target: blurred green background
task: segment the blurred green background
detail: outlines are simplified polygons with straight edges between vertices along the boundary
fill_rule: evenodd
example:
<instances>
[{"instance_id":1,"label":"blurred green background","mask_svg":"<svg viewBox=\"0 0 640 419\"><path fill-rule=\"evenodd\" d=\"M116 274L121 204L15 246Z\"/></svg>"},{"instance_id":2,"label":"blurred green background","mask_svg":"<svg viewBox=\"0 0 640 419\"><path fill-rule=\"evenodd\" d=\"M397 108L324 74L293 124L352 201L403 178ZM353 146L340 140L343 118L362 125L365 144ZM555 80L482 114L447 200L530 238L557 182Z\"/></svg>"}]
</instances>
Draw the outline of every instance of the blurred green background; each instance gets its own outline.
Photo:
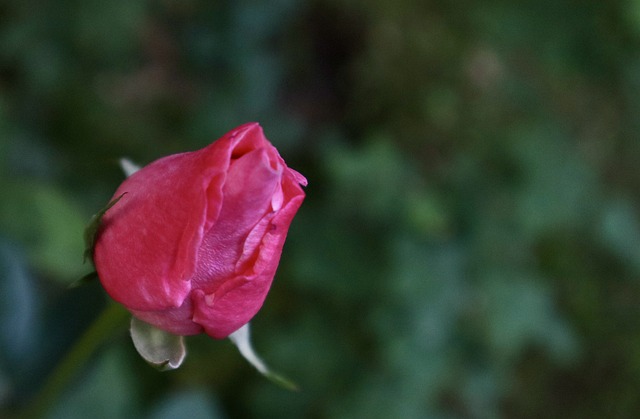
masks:
<instances>
[{"instance_id":1,"label":"blurred green background","mask_svg":"<svg viewBox=\"0 0 640 419\"><path fill-rule=\"evenodd\" d=\"M254 345L269 364L299 382L302 392L290 393L261 378L241 357L231 343L198 336L187 339L190 353L182 369L159 374L138 357L124 327L96 351L51 409L48 418L72 418L633 418L640 412L640 0L565 0L475 1L433 0L234 0L4 0L0 7L0 417L20 417L60 359L108 302L98 283L70 290L66 286L90 270L82 261L84 225L109 199L123 177L116 160L123 155L143 164L170 153L201 148L242 122L259 121L288 164L308 177L307 199L293 223L275 283L262 311L253 321Z\"/></svg>"}]
</instances>

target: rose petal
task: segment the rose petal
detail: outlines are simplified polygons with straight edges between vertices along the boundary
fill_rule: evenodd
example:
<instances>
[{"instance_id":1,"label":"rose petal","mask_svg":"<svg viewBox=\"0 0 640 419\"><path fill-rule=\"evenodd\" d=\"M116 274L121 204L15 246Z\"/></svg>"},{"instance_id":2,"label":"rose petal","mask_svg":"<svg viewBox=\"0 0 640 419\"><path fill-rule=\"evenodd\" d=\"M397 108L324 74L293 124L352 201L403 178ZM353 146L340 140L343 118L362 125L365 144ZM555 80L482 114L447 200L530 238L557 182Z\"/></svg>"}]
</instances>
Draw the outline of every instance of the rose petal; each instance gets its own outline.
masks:
<instances>
[{"instance_id":1,"label":"rose petal","mask_svg":"<svg viewBox=\"0 0 640 419\"><path fill-rule=\"evenodd\" d=\"M191 288L190 279L194 272L197 260L196 255L202 239L208 203L204 191L213 183L223 183L228 163L225 155L207 148L199 152L174 155L156 161L126 179L117 190L115 194L127 193L122 200L105 214L94 252L96 267L105 290L117 301L131 309L144 310L156 310L181 306Z\"/></svg>"},{"instance_id":2,"label":"rose petal","mask_svg":"<svg viewBox=\"0 0 640 419\"><path fill-rule=\"evenodd\" d=\"M242 254L244 242L252 229L265 215L270 208L271 199L281 176L279 172L272 169L268 162L266 153L262 148L245 154L231 163L224 188L224 199L221 210L216 222L204 236L198 254L198 269L193 279L198 286L210 291L214 291L227 277L235 275L235 267Z\"/></svg>"}]
</instances>

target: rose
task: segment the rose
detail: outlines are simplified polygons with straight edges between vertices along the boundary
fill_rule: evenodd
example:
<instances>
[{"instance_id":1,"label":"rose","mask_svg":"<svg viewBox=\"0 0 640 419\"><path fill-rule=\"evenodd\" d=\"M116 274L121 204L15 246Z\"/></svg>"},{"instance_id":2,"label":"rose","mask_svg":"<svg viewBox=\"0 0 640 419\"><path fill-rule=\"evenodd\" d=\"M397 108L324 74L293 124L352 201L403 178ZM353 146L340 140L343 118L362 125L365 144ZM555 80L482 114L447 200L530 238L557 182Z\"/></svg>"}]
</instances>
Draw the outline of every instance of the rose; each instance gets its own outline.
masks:
<instances>
[{"instance_id":1,"label":"rose","mask_svg":"<svg viewBox=\"0 0 640 419\"><path fill-rule=\"evenodd\" d=\"M306 178L288 167L275 149L264 136L258 123L249 123L237 128L203 149L161 158L128 177L116 191L114 197L123 197L104 214L94 249L94 262L102 285L112 298L126 307L135 317L166 331L179 335L191 335L203 332L215 338L224 338L248 322L261 307L274 277L289 226L304 198L301 185L306 185Z\"/></svg>"}]
</instances>

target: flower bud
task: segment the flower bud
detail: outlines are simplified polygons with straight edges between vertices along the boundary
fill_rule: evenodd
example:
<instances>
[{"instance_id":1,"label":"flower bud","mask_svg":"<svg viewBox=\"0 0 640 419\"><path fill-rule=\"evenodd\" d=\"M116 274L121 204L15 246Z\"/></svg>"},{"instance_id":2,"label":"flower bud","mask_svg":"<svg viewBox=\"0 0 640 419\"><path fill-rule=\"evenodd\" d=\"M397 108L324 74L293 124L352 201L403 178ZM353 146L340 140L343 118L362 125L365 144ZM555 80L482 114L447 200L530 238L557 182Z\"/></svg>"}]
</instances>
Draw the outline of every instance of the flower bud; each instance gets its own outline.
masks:
<instances>
[{"instance_id":1,"label":"flower bud","mask_svg":"<svg viewBox=\"0 0 640 419\"><path fill-rule=\"evenodd\" d=\"M139 170L125 180L113 195L121 199L103 215L94 250L94 261L101 283L109 295L128 309L138 319L174 334L185 335L205 333L214 338L224 338L248 322L262 306L275 274L289 226L304 198L301 185L306 185L306 178L288 167L277 151L264 136L261 127L255 122L237 128L203 149L164 157Z\"/></svg>"}]
</instances>

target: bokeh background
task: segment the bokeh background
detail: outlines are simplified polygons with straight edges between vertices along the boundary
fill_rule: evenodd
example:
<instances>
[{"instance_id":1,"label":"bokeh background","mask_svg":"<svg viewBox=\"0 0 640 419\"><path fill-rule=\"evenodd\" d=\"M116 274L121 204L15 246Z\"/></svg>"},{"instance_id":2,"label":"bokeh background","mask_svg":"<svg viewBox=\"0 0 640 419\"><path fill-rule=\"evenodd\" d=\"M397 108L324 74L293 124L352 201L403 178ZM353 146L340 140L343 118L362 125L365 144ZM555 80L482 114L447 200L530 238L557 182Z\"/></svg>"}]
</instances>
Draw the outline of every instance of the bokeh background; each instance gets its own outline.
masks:
<instances>
[{"instance_id":1,"label":"bokeh background","mask_svg":"<svg viewBox=\"0 0 640 419\"><path fill-rule=\"evenodd\" d=\"M0 9L0 417L18 417L33 400L53 368L104 308L108 300L98 283L67 290L67 285L91 270L82 263L82 231L90 216L106 203L123 177L116 160L123 155L143 164L168 154L201 148L242 122L259 121L288 164L309 177L308 196L291 228L276 280L264 307L253 322L254 344L269 364L298 382L303 391L291 393L268 382L247 364L228 340L215 341L203 336L188 338L189 356L181 369L159 374L137 356L125 328L106 339L48 411L49 418L601 418L631 418L640 415L640 2L636 0L487 0L277 0L273 1L137 0L3 0Z\"/></svg>"}]
</instances>

